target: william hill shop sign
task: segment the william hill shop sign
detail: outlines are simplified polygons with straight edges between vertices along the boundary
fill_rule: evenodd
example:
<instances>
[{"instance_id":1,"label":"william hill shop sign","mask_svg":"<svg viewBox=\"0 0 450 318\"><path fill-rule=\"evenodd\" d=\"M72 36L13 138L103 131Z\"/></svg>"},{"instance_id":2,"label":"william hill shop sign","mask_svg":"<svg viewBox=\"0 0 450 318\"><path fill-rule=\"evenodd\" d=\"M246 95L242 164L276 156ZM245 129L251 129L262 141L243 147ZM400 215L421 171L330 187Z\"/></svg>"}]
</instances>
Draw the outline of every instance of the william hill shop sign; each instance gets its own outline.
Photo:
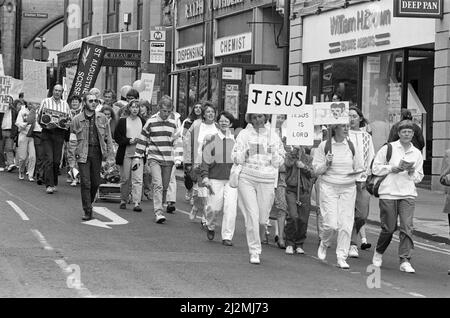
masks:
<instances>
[{"instance_id":1,"label":"william hill shop sign","mask_svg":"<svg viewBox=\"0 0 450 318\"><path fill-rule=\"evenodd\" d=\"M394 17L407 17L430 18L437 18L441 19L443 16L443 0L394 0Z\"/></svg>"}]
</instances>

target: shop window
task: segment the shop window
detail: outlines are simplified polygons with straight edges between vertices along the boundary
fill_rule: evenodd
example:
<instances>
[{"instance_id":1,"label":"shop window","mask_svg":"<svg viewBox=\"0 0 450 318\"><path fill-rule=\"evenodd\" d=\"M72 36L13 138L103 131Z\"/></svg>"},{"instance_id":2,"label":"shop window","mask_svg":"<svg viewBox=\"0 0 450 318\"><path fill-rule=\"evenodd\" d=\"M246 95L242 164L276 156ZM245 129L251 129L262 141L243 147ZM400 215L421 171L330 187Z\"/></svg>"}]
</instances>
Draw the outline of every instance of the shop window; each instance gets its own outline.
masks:
<instances>
[{"instance_id":1,"label":"shop window","mask_svg":"<svg viewBox=\"0 0 450 318\"><path fill-rule=\"evenodd\" d=\"M313 104L320 101L320 66L318 65L314 65L309 67L309 86L308 84L309 92L309 104Z\"/></svg>"},{"instance_id":2,"label":"shop window","mask_svg":"<svg viewBox=\"0 0 450 318\"><path fill-rule=\"evenodd\" d=\"M119 18L119 1L117 0L108 0L107 5L107 33L109 33L118 32Z\"/></svg>"},{"instance_id":3,"label":"shop window","mask_svg":"<svg viewBox=\"0 0 450 318\"><path fill-rule=\"evenodd\" d=\"M208 69L202 69L200 70L199 83L199 98L198 96L199 101L204 101L208 99Z\"/></svg>"},{"instance_id":4,"label":"shop window","mask_svg":"<svg viewBox=\"0 0 450 318\"><path fill-rule=\"evenodd\" d=\"M82 38L84 38L91 35L92 33L92 13L93 15L92 8L92 0L83 0L82 3Z\"/></svg>"},{"instance_id":5,"label":"shop window","mask_svg":"<svg viewBox=\"0 0 450 318\"><path fill-rule=\"evenodd\" d=\"M217 107L219 107L219 88L220 90L219 81L219 75L218 68L211 68L210 71L210 93L209 100Z\"/></svg>"},{"instance_id":6,"label":"shop window","mask_svg":"<svg viewBox=\"0 0 450 318\"><path fill-rule=\"evenodd\" d=\"M363 70L362 101L362 111L364 115L368 120L371 128L374 145L376 151L387 141L390 129L392 125L399 121L402 102L402 75L403 51L395 51L391 52L371 55L364 57Z\"/></svg>"},{"instance_id":7,"label":"shop window","mask_svg":"<svg viewBox=\"0 0 450 318\"><path fill-rule=\"evenodd\" d=\"M190 71L189 74L189 90L188 109L190 110L197 103L198 99L198 70L194 70L196 71Z\"/></svg>"},{"instance_id":8,"label":"shop window","mask_svg":"<svg viewBox=\"0 0 450 318\"><path fill-rule=\"evenodd\" d=\"M137 30L141 30L143 27L143 0L137 0Z\"/></svg>"},{"instance_id":9,"label":"shop window","mask_svg":"<svg viewBox=\"0 0 450 318\"><path fill-rule=\"evenodd\" d=\"M180 115L184 118L188 116L188 110L186 102L187 98L187 73L181 73L177 76L178 78L178 95L177 93L178 99L178 105L177 110Z\"/></svg>"},{"instance_id":10,"label":"shop window","mask_svg":"<svg viewBox=\"0 0 450 318\"><path fill-rule=\"evenodd\" d=\"M337 94L342 101L348 101L352 105L357 104L358 99L357 99L358 67L358 58L347 58L344 59L323 63L322 90L320 98L320 101L325 102L332 101L333 95Z\"/></svg>"}]
</instances>

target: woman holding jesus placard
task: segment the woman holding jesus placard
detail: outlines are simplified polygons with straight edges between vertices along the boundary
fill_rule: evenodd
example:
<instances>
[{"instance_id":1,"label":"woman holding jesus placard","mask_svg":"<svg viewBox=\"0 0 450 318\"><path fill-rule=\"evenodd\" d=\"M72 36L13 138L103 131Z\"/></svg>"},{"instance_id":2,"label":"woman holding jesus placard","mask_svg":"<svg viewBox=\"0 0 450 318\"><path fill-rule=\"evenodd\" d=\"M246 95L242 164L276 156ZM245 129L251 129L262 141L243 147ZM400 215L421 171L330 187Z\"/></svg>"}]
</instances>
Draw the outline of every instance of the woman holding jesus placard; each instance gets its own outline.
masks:
<instances>
[{"instance_id":1,"label":"woman holding jesus placard","mask_svg":"<svg viewBox=\"0 0 450 318\"><path fill-rule=\"evenodd\" d=\"M243 165L239 176L238 189L238 205L244 216L245 222L247 241L249 249L251 264L260 264L261 245L260 232L260 225L265 225L268 219L274 200L274 186L278 173L278 169L284 162L285 151L279 136L266 125L269 115L261 114L246 114L246 120L249 124L238 136L232 153L231 158L235 164Z\"/></svg>"}]
</instances>

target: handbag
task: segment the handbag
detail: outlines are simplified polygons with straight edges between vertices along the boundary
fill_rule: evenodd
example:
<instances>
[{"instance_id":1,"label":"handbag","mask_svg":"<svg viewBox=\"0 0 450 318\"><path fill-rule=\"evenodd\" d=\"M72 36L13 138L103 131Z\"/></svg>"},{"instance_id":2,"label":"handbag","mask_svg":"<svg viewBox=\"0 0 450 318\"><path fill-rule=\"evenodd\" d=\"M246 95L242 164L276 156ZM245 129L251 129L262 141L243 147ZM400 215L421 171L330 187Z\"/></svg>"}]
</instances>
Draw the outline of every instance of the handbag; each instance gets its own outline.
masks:
<instances>
[{"instance_id":1,"label":"handbag","mask_svg":"<svg viewBox=\"0 0 450 318\"><path fill-rule=\"evenodd\" d=\"M237 188L239 183L239 176L241 172L242 168L242 165L234 164L233 165L231 169L230 174L229 186L232 188Z\"/></svg>"},{"instance_id":2,"label":"handbag","mask_svg":"<svg viewBox=\"0 0 450 318\"><path fill-rule=\"evenodd\" d=\"M370 194L376 196L374 197L379 197L379 195L378 191L381 184L387 176L388 175L381 176L377 176L372 173L367 177L366 182L366 189ZM387 164L390 160L392 155L392 145L389 143L387 143L387 147L386 160ZM372 170L373 163L374 159L373 159L371 163L370 169Z\"/></svg>"}]
</instances>

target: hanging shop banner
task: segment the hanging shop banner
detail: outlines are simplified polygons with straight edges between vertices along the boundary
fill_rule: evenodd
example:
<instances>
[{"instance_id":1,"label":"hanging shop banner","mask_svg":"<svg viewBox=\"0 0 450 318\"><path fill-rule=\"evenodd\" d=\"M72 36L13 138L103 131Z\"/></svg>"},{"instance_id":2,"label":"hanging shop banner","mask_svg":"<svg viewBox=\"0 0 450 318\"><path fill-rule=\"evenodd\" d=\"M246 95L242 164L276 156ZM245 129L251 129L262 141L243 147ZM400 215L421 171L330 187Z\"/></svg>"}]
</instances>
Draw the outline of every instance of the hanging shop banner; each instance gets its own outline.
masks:
<instances>
[{"instance_id":1,"label":"hanging shop banner","mask_svg":"<svg viewBox=\"0 0 450 318\"><path fill-rule=\"evenodd\" d=\"M150 101L148 102L152 103L153 94L155 78L155 74L149 73L142 73L141 78L141 82L142 80L145 84L145 89L140 93L140 97L145 100Z\"/></svg>"},{"instance_id":2,"label":"hanging shop banner","mask_svg":"<svg viewBox=\"0 0 450 318\"><path fill-rule=\"evenodd\" d=\"M394 0L394 17L406 17L427 18L442 19L443 15L443 0Z\"/></svg>"},{"instance_id":3,"label":"hanging shop banner","mask_svg":"<svg viewBox=\"0 0 450 318\"><path fill-rule=\"evenodd\" d=\"M287 127L286 144L289 145L314 146L314 126L313 117L314 113L313 109L313 105L303 105L299 113L287 115Z\"/></svg>"},{"instance_id":4,"label":"hanging shop banner","mask_svg":"<svg viewBox=\"0 0 450 318\"><path fill-rule=\"evenodd\" d=\"M78 59L78 63L74 81L72 85L70 90L69 97L76 96L82 96L92 88L94 87L98 75L100 71L107 48L106 47L86 42L83 42L79 53Z\"/></svg>"},{"instance_id":5,"label":"hanging shop banner","mask_svg":"<svg viewBox=\"0 0 450 318\"><path fill-rule=\"evenodd\" d=\"M4 71L4 67L2 54L0 54L0 76L5 76Z\"/></svg>"},{"instance_id":6,"label":"hanging shop banner","mask_svg":"<svg viewBox=\"0 0 450 318\"><path fill-rule=\"evenodd\" d=\"M314 113L314 125L322 125L345 124L349 124L349 102L329 102L327 103L316 103L313 105Z\"/></svg>"},{"instance_id":7,"label":"hanging shop banner","mask_svg":"<svg viewBox=\"0 0 450 318\"><path fill-rule=\"evenodd\" d=\"M23 59L23 65L24 73L23 71L24 91L26 94L26 101L34 103L41 103L42 100L47 97L47 62L42 62Z\"/></svg>"},{"instance_id":8,"label":"hanging shop banner","mask_svg":"<svg viewBox=\"0 0 450 318\"><path fill-rule=\"evenodd\" d=\"M247 113L272 114L296 114L302 112L302 108L305 104L305 102L307 87L303 86L277 85L253 84L249 84L249 88L247 109Z\"/></svg>"},{"instance_id":9,"label":"hanging shop banner","mask_svg":"<svg viewBox=\"0 0 450 318\"><path fill-rule=\"evenodd\" d=\"M229 112L233 115L235 119L239 119L239 85L233 84L227 84L225 88L225 99L224 110Z\"/></svg>"}]
</instances>

